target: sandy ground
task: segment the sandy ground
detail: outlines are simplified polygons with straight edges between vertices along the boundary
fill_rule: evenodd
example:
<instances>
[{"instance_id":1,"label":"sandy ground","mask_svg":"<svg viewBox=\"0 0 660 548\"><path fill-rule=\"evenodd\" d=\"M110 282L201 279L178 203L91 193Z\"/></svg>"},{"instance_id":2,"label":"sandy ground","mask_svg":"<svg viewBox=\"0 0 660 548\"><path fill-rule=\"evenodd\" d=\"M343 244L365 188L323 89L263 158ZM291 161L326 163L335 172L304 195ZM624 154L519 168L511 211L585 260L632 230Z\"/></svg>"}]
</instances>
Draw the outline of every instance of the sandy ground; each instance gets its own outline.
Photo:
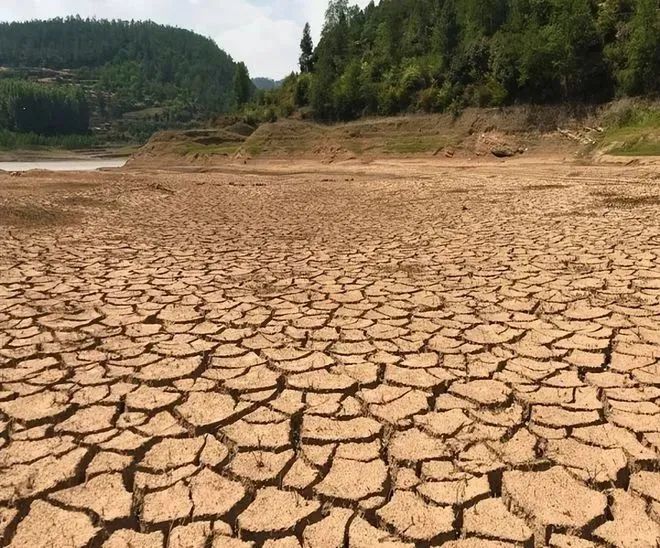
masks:
<instances>
[{"instance_id":1,"label":"sandy ground","mask_svg":"<svg viewBox=\"0 0 660 548\"><path fill-rule=\"evenodd\" d=\"M450 546L656 547L660 534L660 182L657 168L526 164L445 166L441 164L391 161L361 165L267 164L201 172L34 173L19 177L0 175L0 537L11 547L295 547Z\"/></svg>"}]
</instances>

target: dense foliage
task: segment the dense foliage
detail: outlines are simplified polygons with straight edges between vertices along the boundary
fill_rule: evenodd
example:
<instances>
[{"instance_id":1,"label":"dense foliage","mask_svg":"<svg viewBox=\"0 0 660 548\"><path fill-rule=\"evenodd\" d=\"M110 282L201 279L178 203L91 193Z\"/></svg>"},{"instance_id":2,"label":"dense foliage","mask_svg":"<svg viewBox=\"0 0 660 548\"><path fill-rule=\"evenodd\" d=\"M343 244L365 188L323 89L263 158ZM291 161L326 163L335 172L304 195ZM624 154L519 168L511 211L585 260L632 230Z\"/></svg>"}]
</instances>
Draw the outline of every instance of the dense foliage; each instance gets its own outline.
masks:
<instances>
[{"instance_id":1,"label":"dense foliage","mask_svg":"<svg viewBox=\"0 0 660 548\"><path fill-rule=\"evenodd\" d=\"M8 67L43 67L64 71L61 76L72 80L86 90L93 108L105 120L117 119L127 112L159 107L158 116L165 124L202 118L229 110L235 103L232 86L236 69L234 61L211 40L189 31L148 22L89 20L73 18L0 24L0 65Z\"/></svg>"},{"instance_id":2,"label":"dense foliage","mask_svg":"<svg viewBox=\"0 0 660 548\"><path fill-rule=\"evenodd\" d=\"M90 116L87 101L83 92L79 87L67 86L46 86L19 80L0 80L0 130L23 133L32 133L49 136L54 135L65 135L86 133L89 129L89 122Z\"/></svg>"},{"instance_id":3,"label":"dense foliage","mask_svg":"<svg viewBox=\"0 0 660 548\"><path fill-rule=\"evenodd\" d=\"M370 113L389 114L412 110L438 111L457 110L467 105L495 106L517 102L603 101L618 95L657 94L660 90L660 12L658 0L381 0L377 5L372 2L362 10L348 5L348 0L330 0L321 39L314 52L312 70L293 77L273 97L259 96L263 105L274 104L283 111L310 105L317 117L328 120L347 119ZM303 57L308 58L308 51L302 49Z\"/></svg>"},{"instance_id":4,"label":"dense foliage","mask_svg":"<svg viewBox=\"0 0 660 548\"><path fill-rule=\"evenodd\" d=\"M21 150L35 148L43 148L43 147L71 150L91 148L101 143L91 134L83 134L55 135L49 136L33 133L19 133L6 130L0 128L0 149L14 150L17 149Z\"/></svg>"},{"instance_id":5,"label":"dense foliage","mask_svg":"<svg viewBox=\"0 0 660 548\"><path fill-rule=\"evenodd\" d=\"M313 71L314 65L314 47L311 35L311 28L308 22L306 24L303 31L303 35L300 44L301 54L299 58L299 68L302 73L308 73Z\"/></svg>"},{"instance_id":6,"label":"dense foliage","mask_svg":"<svg viewBox=\"0 0 660 548\"><path fill-rule=\"evenodd\" d=\"M254 86L250 78L249 72L246 65L241 61L237 66L234 75L232 85L233 95L236 106L239 107L248 102L252 95Z\"/></svg>"}]
</instances>

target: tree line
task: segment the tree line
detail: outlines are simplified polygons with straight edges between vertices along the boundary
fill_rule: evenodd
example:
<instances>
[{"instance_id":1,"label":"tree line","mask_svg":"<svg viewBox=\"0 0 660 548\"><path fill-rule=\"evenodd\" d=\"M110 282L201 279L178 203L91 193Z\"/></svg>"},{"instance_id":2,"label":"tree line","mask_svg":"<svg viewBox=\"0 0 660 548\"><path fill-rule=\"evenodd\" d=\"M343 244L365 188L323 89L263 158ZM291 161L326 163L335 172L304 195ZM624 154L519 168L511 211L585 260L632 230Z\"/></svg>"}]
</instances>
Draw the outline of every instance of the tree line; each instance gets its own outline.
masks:
<instances>
[{"instance_id":1,"label":"tree line","mask_svg":"<svg viewBox=\"0 0 660 548\"><path fill-rule=\"evenodd\" d=\"M69 86L47 86L24 81L7 79L0 81L0 130L22 133L30 133L49 136L58 135L83 134L89 132L90 110L84 93L79 87Z\"/></svg>"},{"instance_id":2,"label":"tree line","mask_svg":"<svg viewBox=\"0 0 660 548\"><path fill-rule=\"evenodd\" d=\"M72 73L79 84L87 89L91 104L109 118L117 118L126 112L157 106L162 106L174 111L173 118L188 117L200 119L231 110L236 102L234 95L234 79L237 66L230 56L218 47L213 40L182 29L145 22L110 21L71 17L40 21L0 23L0 65L11 67L45 67L59 70L66 69Z\"/></svg>"},{"instance_id":3,"label":"tree line","mask_svg":"<svg viewBox=\"0 0 660 548\"><path fill-rule=\"evenodd\" d=\"M310 106L317 117L324 120L345 120L368 114L386 115L408 111L457 111L466 106L497 106L514 103L599 102L623 95L652 95L660 93L660 0L382 0L376 5L373 1L363 9L348 4L348 0L330 0L320 41L314 49L311 39L309 25L305 27L301 44L300 73L289 76L280 90L259 94L258 102L287 113L297 108Z\"/></svg>"}]
</instances>

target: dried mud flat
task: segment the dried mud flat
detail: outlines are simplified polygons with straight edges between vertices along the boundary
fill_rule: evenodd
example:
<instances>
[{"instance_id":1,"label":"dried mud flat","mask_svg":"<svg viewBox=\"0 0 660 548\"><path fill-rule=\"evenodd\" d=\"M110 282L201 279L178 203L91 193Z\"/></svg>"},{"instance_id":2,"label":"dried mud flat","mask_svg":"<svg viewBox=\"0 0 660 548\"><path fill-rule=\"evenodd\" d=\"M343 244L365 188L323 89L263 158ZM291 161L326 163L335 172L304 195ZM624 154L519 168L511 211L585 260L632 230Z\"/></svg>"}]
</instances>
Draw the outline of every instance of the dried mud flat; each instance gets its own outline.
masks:
<instances>
[{"instance_id":1,"label":"dried mud flat","mask_svg":"<svg viewBox=\"0 0 660 548\"><path fill-rule=\"evenodd\" d=\"M15 547L293 547L450 546L656 547L660 531L660 182L654 169L520 164L454 169L432 164L384 162L363 166L274 165L203 173L120 172L89 174L34 174L0 178L0 532L3 544Z\"/></svg>"}]
</instances>

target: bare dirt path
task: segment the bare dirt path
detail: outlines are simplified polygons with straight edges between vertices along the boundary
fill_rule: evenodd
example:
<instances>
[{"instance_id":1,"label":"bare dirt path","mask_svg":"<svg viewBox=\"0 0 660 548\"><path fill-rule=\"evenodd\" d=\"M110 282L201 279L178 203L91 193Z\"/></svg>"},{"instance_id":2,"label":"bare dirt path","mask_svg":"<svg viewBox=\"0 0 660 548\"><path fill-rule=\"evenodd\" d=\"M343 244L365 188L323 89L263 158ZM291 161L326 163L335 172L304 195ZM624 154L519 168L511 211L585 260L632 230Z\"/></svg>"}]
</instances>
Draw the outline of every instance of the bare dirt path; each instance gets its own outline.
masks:
<instances>
[{"instance_id":1,"label":"bare dirt path","mask_svg":"<svg viewBox=\"0 0 660 548\"><path fill-rule=\"evenodd\" d=\"M392 162L328 167L291 165L225 173L129 173L0 175L0 537L6 546L213 547L532 546L657 546L660 527L660 180L653 168L532 165L450 167Z\"/></svg>"}]
</instances>

